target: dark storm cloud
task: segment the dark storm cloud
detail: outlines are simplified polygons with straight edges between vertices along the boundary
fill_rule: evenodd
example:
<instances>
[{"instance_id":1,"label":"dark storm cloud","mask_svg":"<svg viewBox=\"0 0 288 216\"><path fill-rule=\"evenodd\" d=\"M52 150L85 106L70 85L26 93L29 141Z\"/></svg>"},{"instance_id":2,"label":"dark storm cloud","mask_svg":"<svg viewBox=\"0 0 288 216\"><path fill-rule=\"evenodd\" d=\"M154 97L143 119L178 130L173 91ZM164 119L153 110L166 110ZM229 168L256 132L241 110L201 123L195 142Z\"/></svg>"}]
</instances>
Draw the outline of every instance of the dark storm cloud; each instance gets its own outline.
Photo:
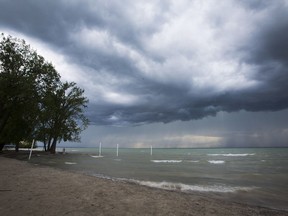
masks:
<instances>
[{"instance_id":1,"label":"dark storm cloud","mask_svg":"<svg viewBox=\"0 0 288 216\"><path fill-rule=\"evenodd\" d=\"M1 0L1 12L0 16L2 25L6 27L12 28L31 36L61 47L65 47L69 41L67 38L69 33L74 30L79 26L83 24L103 26L104 24L102 19L96 15L97 13L93 14L89 12L89 5L83 4L81 2L73 1L69 2L63 1L50 1L44 2L32 0L24 1L17 1Z\"/></svg>"},{"instance_id":2,"label":"dark storm cloud","mask_svg":"<svg viewBox=\"0 0 288 216\"><path fill-rule=\"evenodd\" d=\"M77 83L85 89L90 101L88 113L93 124L102 125L136 125L157 122L187 121L216 115L220 111L232 112L241 110L254 111L274 111L288 108L288 41L288 4L284 1L222 1L218 4L214 1L180 1L176 2L144 1L72 1L10 1L0 0L0 28L12 30L41 41L65 57L62 64L58 64L63 78L73 79L74 75ZM61 65L72 65L69 71L61 69Z\"/></svg>"},{"instance_id":3,"label":"dark storm cloud","mask_svg":"<svg viewBox=\"0 0 288 216\"><path fill-rule=\"evenodd\" d=\"M288 104L288 84L287 86L288 78L288 42L286 38L288 37L288 24L287 3L283 2L278 2L278 4L273 4L273 2L266 3L266 7L261 7L259 10L263 12L269 10L266 8L270 8L269 15L261 20L259 23L260 27L246 44L244 44L245 49L249 50L243 60L257 67L254 79L258 80L263 83L256 89L243 95L238 96L240 100L247 105L244 109L253 111L270 110L274 111L287 108Z\"/></svg>"}]
</instances>

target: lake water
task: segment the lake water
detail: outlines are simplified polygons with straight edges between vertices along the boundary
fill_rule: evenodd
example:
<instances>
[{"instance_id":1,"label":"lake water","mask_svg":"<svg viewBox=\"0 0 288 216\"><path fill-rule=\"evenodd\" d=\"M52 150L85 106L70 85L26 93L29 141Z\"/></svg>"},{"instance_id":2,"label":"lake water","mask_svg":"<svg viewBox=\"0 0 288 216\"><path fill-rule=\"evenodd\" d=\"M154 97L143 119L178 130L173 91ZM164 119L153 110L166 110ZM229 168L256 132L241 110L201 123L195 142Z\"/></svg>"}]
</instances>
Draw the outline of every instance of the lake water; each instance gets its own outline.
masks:
<instances>
[{"instance_id":1,"label":"lake water","mask_svg":"<svg viewBox=\"0 0 288 216\"><path fill-rule=\"evenodd\" d=\"M98 148L66 148L67 154L60 157L49 157L49 160L43 156L38 155L34 152L31 162L79 172L99 177L130 181L147 186L179 191L188 192L199 193L250 204L288 210L288 148L255 148L211 149L153 149L152 155L149 149L119 149L118 156L116 154L116 149L102 149L100 158Z\"/></svg>"}]
</instances>

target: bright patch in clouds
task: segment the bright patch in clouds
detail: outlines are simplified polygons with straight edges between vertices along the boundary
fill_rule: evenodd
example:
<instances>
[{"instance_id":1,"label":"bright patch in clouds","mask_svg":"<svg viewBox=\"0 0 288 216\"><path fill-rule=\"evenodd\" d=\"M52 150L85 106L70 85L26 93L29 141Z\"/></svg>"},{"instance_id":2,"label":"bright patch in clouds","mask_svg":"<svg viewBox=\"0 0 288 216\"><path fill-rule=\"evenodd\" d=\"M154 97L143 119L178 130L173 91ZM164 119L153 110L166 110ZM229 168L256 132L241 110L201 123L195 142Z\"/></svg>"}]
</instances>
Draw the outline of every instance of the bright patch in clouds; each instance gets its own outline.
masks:
<instances>
[{"instance_id":1,"label":"bright patch in clouds","mask_svg":"<svg viewBox=\"0 0 288 216\"><path fill-rule=\"evenodd\" d=\"M135 96L127 94L122 94L114 92L107 92L105 93L104 94L104 98L106 101L107 102L116 104L129 105L133 104L139 101Z\"/></svg>"},{"instance_id":2,"label":"bright patch in clouds","mask_svg":"<svg viewBox=\"0 0 288 216\"><path fill-rule=\"evenodd\" d=\"M177 143L177 146L186 147L213 147L221 145L223 141L223 139L222 137L208 136L190 135L185 135L181 136L170 136L164 137L164 141L168 141L170 142Z\"/></svg>"}]
</instances>

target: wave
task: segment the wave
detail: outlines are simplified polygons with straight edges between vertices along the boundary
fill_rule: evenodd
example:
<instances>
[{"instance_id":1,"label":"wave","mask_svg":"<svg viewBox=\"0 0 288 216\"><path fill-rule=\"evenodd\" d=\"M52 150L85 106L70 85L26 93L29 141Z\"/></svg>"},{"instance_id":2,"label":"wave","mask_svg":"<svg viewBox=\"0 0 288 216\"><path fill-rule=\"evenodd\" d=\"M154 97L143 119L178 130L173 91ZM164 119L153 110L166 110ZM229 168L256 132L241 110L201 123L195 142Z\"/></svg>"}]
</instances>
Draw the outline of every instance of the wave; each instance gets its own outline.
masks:
<instances>
[{"instance_id":1,"label":"wave","mask_svg":"<svg viewBox=\"0 0 288 216\"><path fill-rule=\"evenodd\" d=\"M65 164L70 165L74 165L78 163L74 162L65 162Z\"/></svg>"},{"instance_id":2,"label":"wave","mask_svg":"<svg viewBox=\"0 0 288 216\"><path fill-rule=\"evenodd\" d=\"M97 156L99 155L93 156L95 155L90 155L91 157L96 158L103 158L103 156Z\"/></svg>"},{"instance_id":3,"label":"wave","mask_svg":"<svg viewBox=\"0 0 288 216\"><path fill-rule=\"evenodd\" d=\"M186 192L192 191L203 192L208 192L227 193L232 193L240 191L249 191L255 189L255 187L241 187L239 186L235 187L223 185L189 185L180 183L162 182L142 181L134 180L133 182L143 185L155 188L159 188L169 190L174 190Z\"/></svg>"},{"instance_id":4,"label":"wave","mask_svg":"<svg viewBox=\"0 0 288 216\"><path fill-rule=\"evenodd\" d=\"M256 154L254 153L250 153L236 154L229 153L225 154L206 154L209 156L218 156L233 157L242 157L249 156L253 156Z\"/></svg>"},{"instance_id":5,"label":"wave","mask_svg":"<svg viewBox=\"0 0 288 216\"><path fill-rule=\"evenodd\" d=\"M187 162L196 163L200 162L198 161L200 160L187 160Z\"/></svg>"},{"instance_id":6,"label":"wave","mask_svg":"<svg viewBox=\"0 0 288 216\"><path fill-rule=\"evenodd\" d=\"M209 163L214 164L223 164L226 162L222 160L208 160Z\"/></svg>"},{"instance_id":7,"label":"wave","mask_svg":"<svg viewBox=\"0 0 288 216\"><path fill-rule=\"evenodd\" d=\"M180 163L183 161L181 160L151 160L151 162L156 163Z\"/></svg>"},{"instance_id":8,"label":"wave","mask_svg":"<svg viewBox=\"0 0 288 216\"><path fill-rule=\"evenodd\" d=\"M111 177L101 174L97 174L93 173L95 174L89 174L91 175L99 178L113 180L111 181L128 182L135 184L156 188L174 191L189 192L206 192L227 193L233 193L242 191L247 192L253 190L258 188L254 186L247 187L239 186L217 185L190 185L181 183L165 182L167 181L160 182L146 181L133 179L121 178L117 178Z\"/></svg>"}]
</instances>

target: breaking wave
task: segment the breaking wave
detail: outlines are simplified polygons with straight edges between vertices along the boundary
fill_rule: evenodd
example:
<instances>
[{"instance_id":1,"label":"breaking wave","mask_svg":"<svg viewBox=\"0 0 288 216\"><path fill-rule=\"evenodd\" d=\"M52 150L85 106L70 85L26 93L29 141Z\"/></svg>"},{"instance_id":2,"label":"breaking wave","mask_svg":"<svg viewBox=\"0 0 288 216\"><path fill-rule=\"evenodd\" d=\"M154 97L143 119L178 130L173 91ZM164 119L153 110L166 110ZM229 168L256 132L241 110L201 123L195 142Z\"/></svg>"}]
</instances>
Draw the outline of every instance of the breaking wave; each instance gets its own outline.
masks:
<instances>
[{"instance_id":1,"label":"breaking wave","mask_svg":"<svg viewBox=\"0 0 288 216\"><path fill-rule=\"evenodd\" d=\"M151 162L156 163L180 163L183 161L181 160L151 160Z\"/></svg>"},{"instance_id":2,"label":"breaking wave","mask_svg":"<svg viewBox=\"0 0 288 216\"><path fill-rule=\"evenodd\" d=\"M255 189L255 187L236 187L220 185L189 185L180 183L162 182L142 181L138 181L136 180L133 182L143 185L155 188L159 188L169 190L174 190L186 192L192 191L203 192L208 192L227 193L231 193L241 191L249 191Z\"/></svg>"},{"instance_id":3,"label":"breaking wave","mask_svg":"<svg viewBox=\"0 0 288 216\"><path fill-rule=\"evenodd\" d=\"M209 156L218 156L233 157L241 157L250 156L254 156L255 154L256 153L251 153L237 154L228 153L226 154L206 154Z\"/></svg>"},{"instance_id":4,"label":"breaking wave","mask_svg":"<svg viewBox=\"0 0 288 216\"><path fill-rule=\"evenodd\" d=\"M208 162L212 164L223 164L226 162L222 160L209 160Z\"/></svg>"},{"instance_id":5,"label":"breaking wave","mask_svg":"<svg viewBox=\"0 0 288 216\"><path fill-rule=\"evenodd\" d=\"M100 155L96 156L98 155L90 155L91 157L96 158L103 158L103 156L98 156Z\"/></svg>"},{"instance_id":6,"label":"breaking wave","mask_svg":"<svg viewBox=\"0 0 288 216\"><path fill-rule=\"evenodd\" d=\"M70 165L74 165L78 163L74 162L65 162L65 164Z\"/></svg>"}]
</instances>

